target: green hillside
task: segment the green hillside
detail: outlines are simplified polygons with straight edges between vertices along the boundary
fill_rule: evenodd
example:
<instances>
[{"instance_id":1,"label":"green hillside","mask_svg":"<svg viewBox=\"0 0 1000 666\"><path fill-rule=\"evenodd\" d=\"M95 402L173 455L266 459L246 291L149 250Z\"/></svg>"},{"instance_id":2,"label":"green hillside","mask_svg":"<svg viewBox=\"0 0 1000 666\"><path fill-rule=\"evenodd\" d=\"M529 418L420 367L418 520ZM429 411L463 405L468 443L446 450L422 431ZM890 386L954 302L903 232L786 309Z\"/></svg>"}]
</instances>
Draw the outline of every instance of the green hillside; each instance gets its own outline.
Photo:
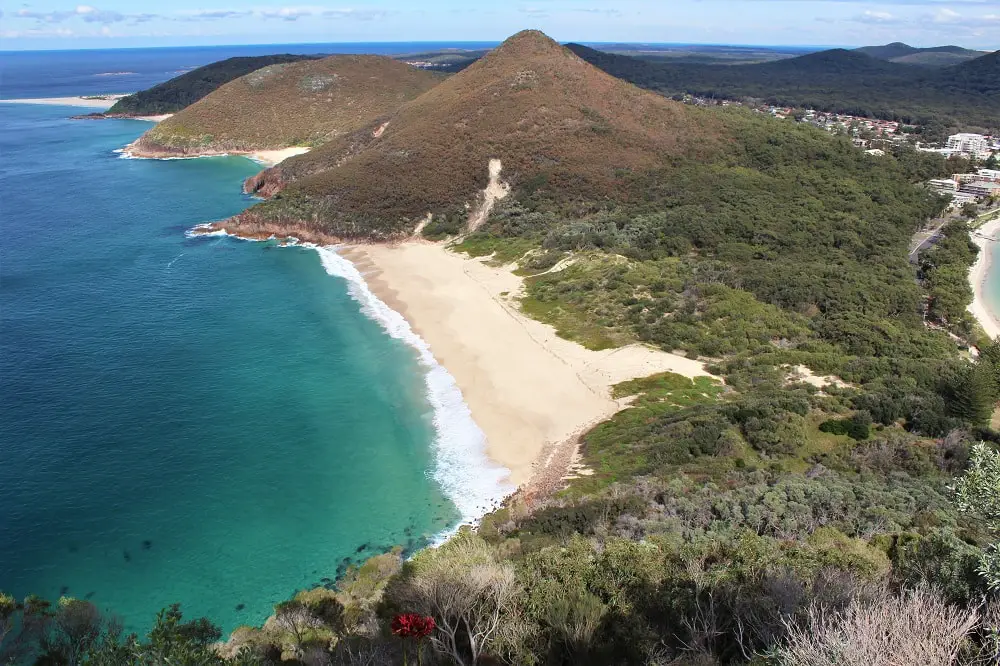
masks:
<instances>
[{"instance_id":1,"label":"green hillside","mask_svg":"<svg viewBox=\"0 0 1000 666\"><path fill-rule=\"evenodd\" d=\"M905 64L919 65L931 67L943 67L954 65L986 55L986 53L956 46L944 46L924 48L916 48L900 42L896 42L887 45L862 47L853 50L875 58Z\"/></svg>"}]
</instances>

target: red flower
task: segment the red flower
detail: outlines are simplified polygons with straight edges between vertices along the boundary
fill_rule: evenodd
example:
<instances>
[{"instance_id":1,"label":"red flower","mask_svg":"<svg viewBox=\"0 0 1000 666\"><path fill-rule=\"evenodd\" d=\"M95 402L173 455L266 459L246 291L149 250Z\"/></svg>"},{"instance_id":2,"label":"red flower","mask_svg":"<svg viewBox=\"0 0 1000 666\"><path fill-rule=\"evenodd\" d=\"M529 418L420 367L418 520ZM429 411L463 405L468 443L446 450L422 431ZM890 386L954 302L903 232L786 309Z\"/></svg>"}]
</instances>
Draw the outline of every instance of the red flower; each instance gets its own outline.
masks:
<instances>
[{"instance_id":1,"label":"red flower","mask_svg":"<svg viewBox=\"0 0 1000 666\"><path fill-rule=\"evenodd\" d=\"M398 614L391 622L391 630L393 634L403 638L415 638L419 640L424 638L433 632L436 626L433 617L420 615L415 613Z\"/></svg>"}]
</instances>

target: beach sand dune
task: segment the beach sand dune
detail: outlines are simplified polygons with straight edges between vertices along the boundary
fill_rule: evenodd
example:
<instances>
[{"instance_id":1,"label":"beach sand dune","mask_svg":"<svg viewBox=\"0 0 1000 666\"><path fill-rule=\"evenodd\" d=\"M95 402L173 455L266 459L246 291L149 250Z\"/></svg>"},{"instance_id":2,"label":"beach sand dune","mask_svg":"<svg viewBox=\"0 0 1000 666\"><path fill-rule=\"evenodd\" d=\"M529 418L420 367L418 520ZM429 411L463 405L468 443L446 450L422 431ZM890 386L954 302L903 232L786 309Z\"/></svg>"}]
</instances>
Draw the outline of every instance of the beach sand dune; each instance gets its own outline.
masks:
<instances>
[{"instance_id":1,"label":"beach sand dune","mask_svg":"<svg viewBox=\"0 0 1000 666\"><path fill-rule=\"evenodd\" d=\"M612 400L609 387L621 381L668 371L692 377L708 374L700 362L639 345L595 352L557 336L553 328L524 316L517 307L516 298L522 287L522 279L508 271L450 251L439 244L412 242L394 246L357 246L343 251L343 255L355 263L376 295L407 318L412 328L428 343L436 358L455 378L478 426L486 433L489 457L511 471L511 484L524 485L556 457L565 463L570 456L554 454L558 446L572 443L582 430L622 409L626 403Z\"/></svg>"},{"instance_id":2,"label":"beach sand dune","mask_svg":"<svg viewBox=\"0 0 1000 666\"><path fill-rule=\"evenodd\" d=\"M972 239L981 249L977 260L970 272L969 279L974 292L974 301L968 308L991 339L997 339L1000 335L1000 321L990 307L985 298L986 285L991 267L993 250L1000 231L1000 217L984 225L972 233Z\"/></svg>"}]
</instances>

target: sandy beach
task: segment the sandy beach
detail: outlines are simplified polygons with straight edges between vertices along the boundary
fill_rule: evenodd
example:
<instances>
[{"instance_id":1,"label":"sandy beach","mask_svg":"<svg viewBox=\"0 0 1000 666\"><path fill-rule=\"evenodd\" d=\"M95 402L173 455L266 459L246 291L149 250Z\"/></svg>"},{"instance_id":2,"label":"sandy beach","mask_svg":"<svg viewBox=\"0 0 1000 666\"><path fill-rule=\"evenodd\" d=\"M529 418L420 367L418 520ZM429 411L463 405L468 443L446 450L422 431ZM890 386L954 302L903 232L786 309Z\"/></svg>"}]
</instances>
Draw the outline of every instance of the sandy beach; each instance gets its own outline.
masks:
<instances>
[{"instance_id":1,"label":"sandy beach","mask_svg":"<svg viewBox=\"0 0 1000 666\"><path fill-rule=\"evenodd\" d=\"M553 328L522 315L515 300L522 287L522 279L503 268L494 268L431 243L414 242L393 246L358 246L342 250L342 254L355 263L379 298L406 317L414 331L428 343L436 358L455 378L478 426L486 433L489 457L511 471L510 483L519 486L533 482L559 459L556 481L562 477L576 448L576 438L582 431L626 406L610 398L611 384L668 370L691 377L707 374L702 363L640 345L598 352L558 337Z\"/></svg>"},{"instance_id":2,"label":"sandy beach","mask_svg":"<svg viewBox=\"0 0 1000 666\"><path fill-rule=\"evenodd\" d=\"M191 159L203 157L213 157L233 155L241 155L253 160L266 167L274 166L291 157L309 152L310 148L298 146L280 149L256 151L251 153L239 152L212 151L208 152L187 154L163 151L150 151L139 146L140 139L124 147L123 152L130 157L140 159ZM136 118L143 120L153 120L154 117Z\"/></svg>"},{"instance_id":3,"label":"sandy beach","mask_svg":"<svg viewBox=\"0 0 1000 666\"><path fill-rule=\"evenodd\" d=\"M302 146L295 146L286 148L273 150L266 150L258 151L249 155L250 158L268 167L276 165L289 158L309 152L310 148Z\"/></svg>"},{"instance_id":4,"label":"sandy beach","mask_svg":"<svg viewBox=\"0 0 1000 666\"><path fill-rule=\"evenodd\" d=\"M995 313L991 311L985 299L985 287L992 261L992 254L996 241L986 239L996 239L1000 233L1000 218L984 224L972 234L972 239L980 249L977 261L971 269L969 278L974 292L974 301L968 308L991 339L1000 338L1000 320Z\"/></svg>"},{"instance_id":5,"label":"sandy beach","mask_svg":"<svg viewBox=\"0 0 1000 666\"><path fill-rule=\"evenodd\" d=\"M174 114L159 114L161 115L141 116L130 116L129 119L147 121L156 123L161 122L171 117Z\"/></svg>"},{"instance_id":6,"label":"sandy beach","mask_svg":"<svg viewBox=\"0 0 1000 666\"><path fill-rule=\"evenodd\" d=\"M50 98L2 99L0 103L33 104L66 106L81 107L100 109L107 109L113 106L117 100L127 95L123 94L118 94L93 98L77 96L72 97Z\"/></svg>"}]
</instances>

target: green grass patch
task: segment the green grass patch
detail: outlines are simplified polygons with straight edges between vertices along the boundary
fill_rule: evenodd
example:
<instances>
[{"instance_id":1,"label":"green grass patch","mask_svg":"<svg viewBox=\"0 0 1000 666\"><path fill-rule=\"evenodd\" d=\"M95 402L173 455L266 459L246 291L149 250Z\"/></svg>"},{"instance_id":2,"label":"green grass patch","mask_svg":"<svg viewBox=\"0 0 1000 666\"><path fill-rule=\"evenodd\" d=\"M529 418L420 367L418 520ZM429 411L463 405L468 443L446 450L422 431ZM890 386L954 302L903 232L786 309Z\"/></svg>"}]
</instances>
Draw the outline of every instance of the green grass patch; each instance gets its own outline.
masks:
<instances>
[{"instance_id":1,"label":"green grass patch","mask_svg":"<svg viewBox=\"0 0 1000 666\"><path fill-rule=\"evenodd\" d=\"M679 407L688 407L713 401L726 390L720 381L709 377L699 377L693 380L675 373L666 372L617 384L612 388L612 396L616 399L632 396L639 396L633 404L665 403Z\"/></svg>"},{"instance_id":2,"label":"green grass patch","mask_svg":"<svg viewBox=\"0 0 1000 666\"><path fill-rule=\"evenodd\" d=\"M493 255L490 263L496 265L504 265L516 261L532 250L538 247L537 242L532 239L524 238L506 238L483 233L484 234L471 234L460 241L450 246L451 249L468 254L472 257L481 257Z\"/></svg>"}]
</instances>

